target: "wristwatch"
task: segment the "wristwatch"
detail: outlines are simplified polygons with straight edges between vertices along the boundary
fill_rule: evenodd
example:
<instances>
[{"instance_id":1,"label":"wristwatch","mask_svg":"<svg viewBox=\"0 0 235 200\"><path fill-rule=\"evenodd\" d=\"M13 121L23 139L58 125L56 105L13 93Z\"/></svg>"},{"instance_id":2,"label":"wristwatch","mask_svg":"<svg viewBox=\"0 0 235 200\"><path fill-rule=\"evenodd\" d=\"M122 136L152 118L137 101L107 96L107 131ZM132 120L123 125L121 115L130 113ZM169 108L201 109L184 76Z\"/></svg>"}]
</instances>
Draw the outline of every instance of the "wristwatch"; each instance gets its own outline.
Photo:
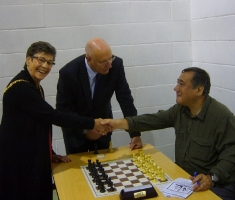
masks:
<instances>
[{"instance_id":1,"label":"wristwatch","mask_svg":"<svg viewBox=\"0 0 235 200\"><path fill-rule=\"evenodd\" d=\"M210 175L211 179L214 183L218 183L219 182L219 178L216 174L209 172L208 174Z\"/></svg>"}]
</instances>

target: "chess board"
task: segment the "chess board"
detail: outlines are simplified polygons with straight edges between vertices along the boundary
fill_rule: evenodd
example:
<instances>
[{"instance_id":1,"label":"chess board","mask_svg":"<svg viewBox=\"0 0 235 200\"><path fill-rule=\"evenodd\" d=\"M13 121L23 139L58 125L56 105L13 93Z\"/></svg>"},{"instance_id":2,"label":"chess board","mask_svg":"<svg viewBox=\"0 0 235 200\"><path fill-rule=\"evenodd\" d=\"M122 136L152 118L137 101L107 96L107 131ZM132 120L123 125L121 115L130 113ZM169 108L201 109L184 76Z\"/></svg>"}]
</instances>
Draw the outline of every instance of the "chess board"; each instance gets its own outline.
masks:
<instances>
[{"instance_id":1,"label":"chess board","mask_svg":"<svg viewBox=\"0 0 235 200\"><path fill-rule=\"evenodd\" d=\"M111 162L101 163L103 167L106 174L110 177L113 184L114 191L111 191L108 185L107 184L103 185L105 186L105 192L100 192L90 173L88 169L88 166L81 166L84 175L95 197L99 197L111 195L116 194L120 194L120 191L124 188L136 187L139 186L151 184L157 186L158 184L162 184L164 183L158 180L156 182L152 181L149 180L146 176L132 161L132 159L128 159L126 160L119 160ZM166 181L163 182L165 183L170 182L172 179L166 174L165 173Z\"/></svg>"}]
</instances>

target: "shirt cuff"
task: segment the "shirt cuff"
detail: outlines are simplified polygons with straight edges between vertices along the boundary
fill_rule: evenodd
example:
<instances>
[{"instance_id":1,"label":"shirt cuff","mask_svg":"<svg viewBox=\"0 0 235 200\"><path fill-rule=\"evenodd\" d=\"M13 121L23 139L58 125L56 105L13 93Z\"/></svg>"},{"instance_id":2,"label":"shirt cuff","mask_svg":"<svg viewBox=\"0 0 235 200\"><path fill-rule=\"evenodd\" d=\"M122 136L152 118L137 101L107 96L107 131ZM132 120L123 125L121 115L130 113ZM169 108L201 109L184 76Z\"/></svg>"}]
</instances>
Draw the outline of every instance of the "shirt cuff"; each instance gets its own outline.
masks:
<instances>
[{"instance_id":1,"label":"shirt cuff","mask_svg":"<svg viewBox=\"0 0 235 200\"><path fill-rule=\"evenodd\" d=\"M141 133L139 132L129 132L129 134L131 138L139 136L141 136Z\"/></svg>"}]
</instances>

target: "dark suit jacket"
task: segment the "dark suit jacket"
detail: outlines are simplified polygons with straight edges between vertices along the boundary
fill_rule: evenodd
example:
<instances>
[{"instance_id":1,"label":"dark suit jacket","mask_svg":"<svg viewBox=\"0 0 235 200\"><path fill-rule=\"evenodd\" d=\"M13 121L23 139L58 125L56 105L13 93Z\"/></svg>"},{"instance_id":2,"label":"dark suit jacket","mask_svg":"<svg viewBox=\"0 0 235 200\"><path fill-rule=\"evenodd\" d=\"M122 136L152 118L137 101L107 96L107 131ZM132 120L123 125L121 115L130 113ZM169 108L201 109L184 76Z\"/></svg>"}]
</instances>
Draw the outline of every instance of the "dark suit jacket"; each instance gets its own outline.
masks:
<instances>
[{"instance_id":1,"label":"dark suit jacket","mask_svg":"<svg viewBox=\"0 0 235 200\"><path fill-rule=\"evenodd\" d=\"M56 105L57 109L67 112L79 114L80 116L84 116L98 118L112 118L111 102L110 102L114 92L122 110L124 116L133 116L137 115L137 111L133 103L133 98L128 84L126 79L124 70L123 61L121 58L116 57L112 63L112 67L107 75L101 75L96 92L92 101L89 79L87 71L85 64L85 54L76 58L64 66L59 72L59 78L57 88L57 101ZM82 129L73 129L63 128L63 134L70 138L69 141L70 145L75 147L81 145L85 142L85 137ZM107 135L100 138L104 143L108 143L111 139L111 132ZM140 132L133 132L129 134L132 137L136 136L140 136Z\"/></svg>"}]
</instances>

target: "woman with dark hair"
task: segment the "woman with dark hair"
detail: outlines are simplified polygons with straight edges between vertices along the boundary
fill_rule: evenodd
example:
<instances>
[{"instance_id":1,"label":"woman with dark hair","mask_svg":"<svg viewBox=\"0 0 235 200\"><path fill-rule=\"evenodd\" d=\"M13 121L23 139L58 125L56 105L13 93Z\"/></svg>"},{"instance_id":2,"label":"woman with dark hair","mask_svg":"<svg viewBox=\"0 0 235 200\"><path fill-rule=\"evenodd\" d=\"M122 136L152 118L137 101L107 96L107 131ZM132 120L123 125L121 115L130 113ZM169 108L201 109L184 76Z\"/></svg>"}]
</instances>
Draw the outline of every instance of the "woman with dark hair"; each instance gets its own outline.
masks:
<instances>
[{"instance_id":1,"label":"woman with dark hair","mask_svg":"<svg viewBox=\"0 0 235 200\"><path fill-rule=\"evenodd\" d=\"M40 83L50 72L55 60L56 52L55 48L50 43L40 41L32 44L28 49L24 69L12 79L4 91L3 100L3 114L1 123L0 138L0 198L6 200L52 200L52 188L51 165L51 159L58 162L63 161L70 161L65 157L53 155L51 145L52 124L60 126L89 129L95 129L101 133L108 131L100 124L103 119L96 119L74 115L65 114L57 111L44 100L44 92Z\"/></svg>"}]
</instances>

